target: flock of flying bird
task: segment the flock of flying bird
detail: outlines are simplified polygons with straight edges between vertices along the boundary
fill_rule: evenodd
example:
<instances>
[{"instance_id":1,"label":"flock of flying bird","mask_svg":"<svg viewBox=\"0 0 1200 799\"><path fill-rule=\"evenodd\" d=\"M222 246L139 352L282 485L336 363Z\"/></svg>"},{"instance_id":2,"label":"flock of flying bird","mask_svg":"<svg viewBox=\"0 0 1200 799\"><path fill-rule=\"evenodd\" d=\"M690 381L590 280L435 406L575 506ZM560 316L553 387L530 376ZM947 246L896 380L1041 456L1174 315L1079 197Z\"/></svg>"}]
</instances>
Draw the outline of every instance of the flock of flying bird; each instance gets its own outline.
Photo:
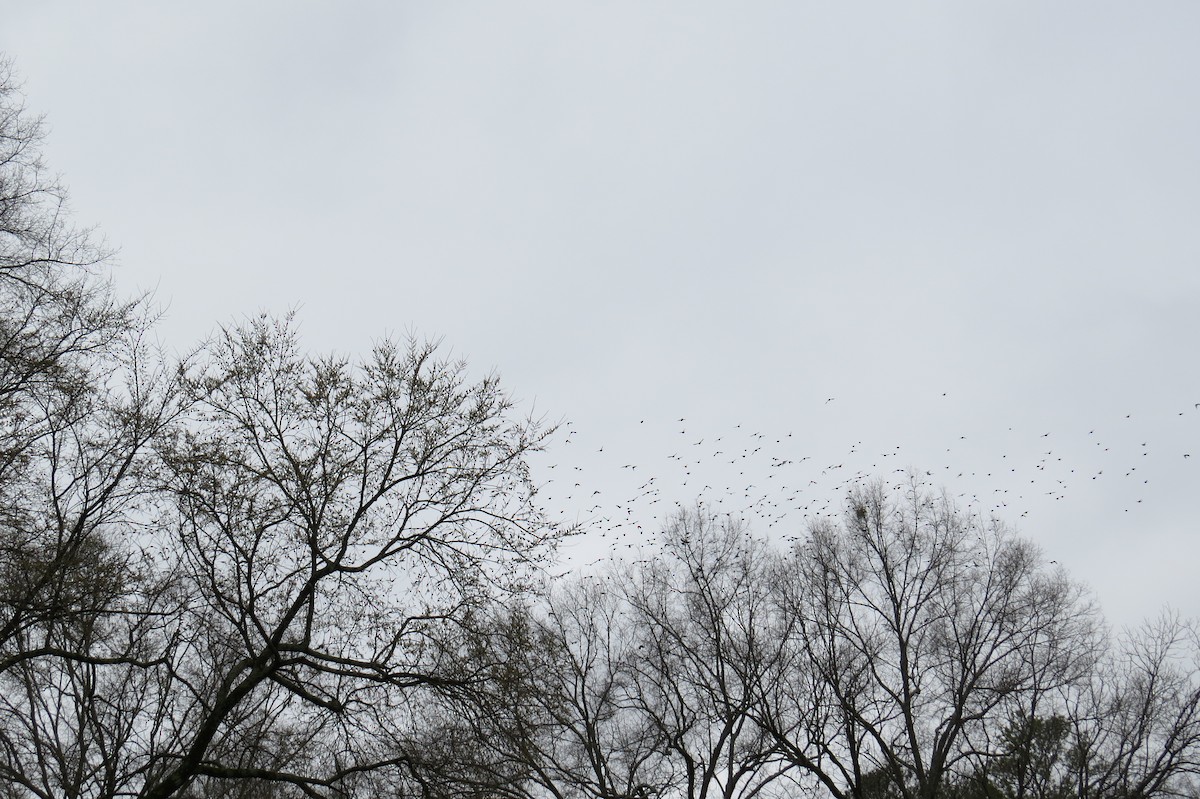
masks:
<instances>
[{"instance_id":1,"label":"flock of flying bird","mask_svg":"<svg viewBox=\"0 0 1200 799\"><path fill-rule=\"evenodd\" d=\"M1029 534L1027 518L1081 493L1087 502L1120 503L1122 512L1136 514L1155 494L1152 484L1162 468L1189 473L1200 467L1200 402L1191 407L1171 411L1176 428L1164 427L1162 417L1149 427L1139 427L1135 413L1106 419L1059 434L1000 426L984 435L947 436L938 450L937 464L927 463L933 448L858 442L837 453L805 452L804 437L800 431L770 432L739 424L725 431L701 430L684 418L667 419L671 434L662 437L663 421L640 419L630 438L638 442L639 457L613 457L622 446L591 442L573 423L565 423L565 439L552 449L555 462L539 467L542 509L552 519L578 529L580 543L568 548L568 569L572 550L586 555L589 566L611 557L628 557L655 548L657 531L675 511L699 506L744 521L754 533L787 540L800 539L813 517L840 517L848 489L878 479L899 491L916 480L932 491L945 490L962 511L1011 523ZM667 452L653 453L654 440L667 444ZM1170 430L1169 440L1161 440L1163 429Z\"/></svg>"}]
</instances>

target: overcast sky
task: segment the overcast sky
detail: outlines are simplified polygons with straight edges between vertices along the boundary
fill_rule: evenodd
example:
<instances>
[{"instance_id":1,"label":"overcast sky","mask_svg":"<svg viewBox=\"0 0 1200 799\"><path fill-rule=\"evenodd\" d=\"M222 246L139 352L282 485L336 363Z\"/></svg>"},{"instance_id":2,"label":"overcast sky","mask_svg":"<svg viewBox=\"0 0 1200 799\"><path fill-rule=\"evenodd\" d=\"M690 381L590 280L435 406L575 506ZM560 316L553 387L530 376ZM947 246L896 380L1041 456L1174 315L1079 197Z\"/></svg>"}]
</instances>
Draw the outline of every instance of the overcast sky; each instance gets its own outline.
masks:
<instances>
[{"instance_id":1,"label":"overcast sky","mask_svg":"<svg viewBox=\"0 0 1200 799\"><path fill-rule=\"evenodd\" d=\"M891 481L910 468L975 512L998 514L1093 588L1111 620L1127 624L1166 605L1200 615L1200 122L1200 5L1193 3L516 3L223 3L2 3L0 48L16 61L31 109L49 115L48 160L70 186L77 221L98 225L120 251L117 282L126 290L152 289L168 310L160 335L182 353L220 325L257 312L297 309L310 347L356 354L386 334L440 336L480 372L495 368L527 409L572 422L537 467L553 512L589 523L574 562L626 548L641 532L615 518L653 529L676 500L744 511L756 531L775 537L800 531L805 516L839 504L847 481L868 473Z\"/></svg>"}]
</instances>

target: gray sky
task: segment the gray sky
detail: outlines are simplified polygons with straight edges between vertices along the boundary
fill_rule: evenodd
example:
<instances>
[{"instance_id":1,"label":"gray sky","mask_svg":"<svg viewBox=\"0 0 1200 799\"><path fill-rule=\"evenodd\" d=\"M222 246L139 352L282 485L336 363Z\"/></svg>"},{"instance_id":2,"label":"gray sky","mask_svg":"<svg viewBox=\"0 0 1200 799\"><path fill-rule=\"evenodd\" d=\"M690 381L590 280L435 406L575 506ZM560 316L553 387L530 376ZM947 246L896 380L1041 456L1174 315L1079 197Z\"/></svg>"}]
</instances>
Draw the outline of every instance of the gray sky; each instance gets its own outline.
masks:
<instances>
[{"instance_id":1,"label":"gray sky","mask_svg":"<svg viewBox=\"0 0 1200 799\"><path fill-rule=\"evenodd\" d=\"M16 60L31 108L49 115L48 159L71 187L77 220L98 224L120 251L118 281L127 291L150 287L169 308L161 335L183 352L218 325L261 310L298 309L308 345L359 353L386 333L438 336L481 371L495 367L526 407L572 423L539 465L552 507L592 525L571 556L581 563L636 539L637 528L611 529L615 517L652 527L674 503L704 494L773 536L792 532L861 472L891 479L911 467L973 508L1000 515L1094 589L1111 620L1130 623L1166 604L1199 615L1200 338L1200 6L1193 3L294 3L4 3L0 48Z\"/></svg>"}]
</instances>

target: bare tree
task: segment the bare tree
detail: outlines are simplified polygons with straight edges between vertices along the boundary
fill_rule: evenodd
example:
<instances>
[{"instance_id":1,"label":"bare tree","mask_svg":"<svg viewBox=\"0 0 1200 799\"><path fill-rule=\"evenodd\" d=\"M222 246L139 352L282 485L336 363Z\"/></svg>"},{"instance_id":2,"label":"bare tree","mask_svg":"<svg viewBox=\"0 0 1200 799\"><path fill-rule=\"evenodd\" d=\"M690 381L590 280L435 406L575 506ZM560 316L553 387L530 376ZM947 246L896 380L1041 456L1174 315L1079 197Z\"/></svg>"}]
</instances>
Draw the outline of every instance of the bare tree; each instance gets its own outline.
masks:
<instances>
[{"instance_id":1,"label":"bare tree","mask_svg":"<svg viewBox=\"0 0 1200 799\"><path fill-rule=\"evenodd\" d=\"M794 653L764 690L763 721L787 756L836 797L888 795L933 799L954 776L993 753L993 742L1009 712L1032 703L1035 695L1061 688L1080 672L1079 658L1092 652L1093 619L1079 589L1059 573L1046 570L1035 547L1010 535L1000 526L957 511L946 497L931 496L914 484L903 499L879 484L852 492L842 524L815 522L808 542L794 550L789 581L781 581L780 611L795 620L791 643Z\"/></svg>"},{"instance_id":2,"label":"bare tree","mask_svg":"<svg viewBox=\"0 0 1200 799\"><path fill-rule=\"evenodd\" d=\"M1157 619L1123 635L1087 681L1073 695L1067 714L1072 726L1071 781L1078 797L1121 797L1136 799L1165 796L1194 796L1200 771L1200 635L1194 622L1187 621L1172 613L1164 613Z\"/></svg>"},{"instance_id":3,"label":"bare tree","mask_svg":"<svg viewBox=\"0 0 1200 799\"><path fill-rule=\"evenodd\" d=\"M498 609L491 631L471 650L469 672L480 675L476 693L453 710L461 721L457 735L449 736L460 744L446 768L457 776L447 780L461 796L472 789L481 795L521 797L589 797L600 799L661 796L668 788L661 733L637 708L633 679L635 634L617 575L610 570L598 575L584 575L549 590L537 604Z\"/></svg>"},{"instance_id":4,"label":"bare tree","mask_svg":"<svg viewBox=\"0 0 1200 799\"><path fill-rule=\"evenodd\" d=\"M42 122L26 113L8 62L0 63L0 756L0 781L13 795L76 796L110 794L123 757L114 753L135 735L99 697L124 691L164 659L146 645L147 635L163 625L164 575L153 576L135 536L153 503L154 454L149 444L181 410L173 380L148 342L144 303L119 301L98 267L107 254L90 232L69 226L65 191L41 161Z\"/></svg>"},{"instance_id":5,"label":"bare tree","mask_svg":"<svg viewBox=\"0 0 1200 799\"><path fill-rule=\"evenodd\" d=\"M673 789L689 799L733 799L762 795L782 782L794 764L778 756L775 741L753 720L760 682L779 662L783 637L769 603L773 559L769 549L729 516L717 516L699 508L671 518L664 533L664 553L629 576L625 591L638 635L638 652L633 668L636 705L657 730L672 770Z\"/></svg>"},{"instance_id":6,"label":"bare tree","mask_svg":"<svg viewBox=\"0 0 1200 799\"><path fill-rule=\"evenodd\" d=\"M170 512L161 519L162 542L171 547L187 604L170 662L168 693L159 701L173 708L139 795L160 798L176 794L198 777L209 781L248 778L285 783L312 795L338 794L365 771L410 769L415 757L403 749L417 696L429 691L453 692L466 683L455 671L455 643L499 589L518 587L527 568L538 565L560 533L536 511L524 459L547 435L536 422L512 417L512 402L493 377L468 383L463 363L439 359L432 344L380 345L364 364L303 356L289 323L261 319L223 334L202 357L205 368L184 377L193 412L160 447ZM288 741L292 755L271 746L263 741Z\"/></svg>"},{"instance_id":7,"label":"bare tree","mask_svg":"<svg viewBox=\"0 0 1200 799\"><path fill-rule=\"evenodd\" d=\"M757 685L783 641L769 607L770 572L775 560L767 547L732 521L697 510L671 518L664 533L664 553L632 564L614 564L598 575L586 575L552 589L542 603L504 614L483 656L494 668L485 683L495 694L476 705L463 738L478 742L460 773L472 773L476 789L498 796L616 799L681 796L729 799L770 794L790 769L752 717Z\"/></svg>"},{"instance_id":8,"label":"bare tree","mask_svg":"<svg viewBox=\"0 0 1200 799\"><path fill-rule=\"evenodd\" d=\"M141 338L146 325L140 302L121 303L93 266L106 256L88 231L71 228L67 222L65 191L41 161L42 121L26 112L9 63L0 60L0 495L5 499L0 510L0 674L28 653L18 641L33 629L87 608L87 593L115 579L123 556L109 547L97 530L128 510L137 493L135 476L144 462L145 445L169 414L170 401L162 394L163 380Z\"/></svg>"},{"instance_id":9,"label":"bare tree","mask_svg":"<svg viewBox=\"0 0 1200 799\"><path fill-rule=\"evenodd\" d=\"M61 183L46 171L40 155L41 121L26 114L8 66L0 67L0 681L0 782L11 795L81 797L282 794L338 795L360 790L369 778L419 785L416 723L437 698L466 689L457 647L500 593L522 589L561 533L536 510L525 459L549 434L538 422L518 417L494 375L471 382L462 363L441 358L430 343L381 344L362 363L303 355L289 323L260 319L222 333L182 365L166 368L153 348L142 302L120 302L98 268L106 253L89 231L70 227Z\"/></svg>"},{"instance_id":10,"label":"bare tree","mask_svg":"<svg viewBox=\"0 0 1200 799\"><path fill-rule=\"evenodd\" d=\"M25 281L37 287L49 275L60 274L58 267L79 267L98 263L105 255L103 248L97 246L91 230L73 227L66 211L67 193L59 179L48 170L42 158L41 147L44 136L43 117L31 115L26 109L11 60L0 57L0 272L7 273L9 280Z\"/></svg>"},{"instance_id":11,"label":"bare tree","mask_svg":"<svg viewBox=\"0 0 1200 799\"><path fill-rule=\"evenodd\" d=\"M442 728L440 795L535 797L765 796L797 793L881 799L951 796L961 799L1063 799L1067 797L1150 797L1194 794L1197 757L1197 645L1194 628L1170 619L1130 637L1109 656L1098 618L1084 591L1000 525L960 513L948 501L915 485L902 497L875 485L852 494L842 524L815 523L809 541L782 558L727 519L696 511L670 520L661 554L556 588L542 602L501 612L463 672L477 675L481 693L455 711L460 722Z\"/></svg>"},{"instance_id":12,"label":"bare tree","mask_svg":"<svg viewBox=\"0 0 1200 799\"><path fill-rule=\"evenodd\" d=\"M637 697L636 670L642 659L636 618L631 614L622 591L622 576L611 569L597 575L580 577L579 581L551 594L542 628L550 645L547 650L558 654L550 696L556 697L554 719L560 730L553 762L564 764L564 775L573 775L584 795L601 799L647 798L665 795L671 786L662 730L642 713Z\"/></svg>"}]
</instances>

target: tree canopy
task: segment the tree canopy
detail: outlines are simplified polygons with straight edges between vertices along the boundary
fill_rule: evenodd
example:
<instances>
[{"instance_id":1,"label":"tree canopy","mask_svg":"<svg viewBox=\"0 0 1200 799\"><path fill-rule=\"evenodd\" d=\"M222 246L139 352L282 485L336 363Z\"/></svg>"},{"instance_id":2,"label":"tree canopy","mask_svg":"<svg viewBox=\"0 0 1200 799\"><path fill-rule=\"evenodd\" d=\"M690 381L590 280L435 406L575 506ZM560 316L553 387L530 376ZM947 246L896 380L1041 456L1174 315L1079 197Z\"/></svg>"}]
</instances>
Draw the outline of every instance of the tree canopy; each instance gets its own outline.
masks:
<instances>
[{"instance_id":1,"label":"tree canopy","mask_svg":"<svg viewBox=\"0 0 1200 799\"><path fill-rule=\"evenodd\" d=\"M550 582L542 569L568 531L547 518L529 462L554 429L523 414L495 375L480 376L420 338L380 343L360 359L308 353L292 319L262 315L225 328L179 360L153 346L154 315L146 298L123 300L105 275L108 252L92 231L70 225L65 191L41 161L42 121L26 113L8 65L0 68L0 797L508 797L512 799L747 799L807 795L854 799L1137 799L1197 795L1200 775L1200 632L1194 622L1167 613L1139 629L1110 633L1085 589L997 519L981 519L914 478L901 492L875 482L848 491L840 520L816 516L787 548L756 536L738 518L697 505L662 522L659 554Z\"/></svg>"}]
</instances>

